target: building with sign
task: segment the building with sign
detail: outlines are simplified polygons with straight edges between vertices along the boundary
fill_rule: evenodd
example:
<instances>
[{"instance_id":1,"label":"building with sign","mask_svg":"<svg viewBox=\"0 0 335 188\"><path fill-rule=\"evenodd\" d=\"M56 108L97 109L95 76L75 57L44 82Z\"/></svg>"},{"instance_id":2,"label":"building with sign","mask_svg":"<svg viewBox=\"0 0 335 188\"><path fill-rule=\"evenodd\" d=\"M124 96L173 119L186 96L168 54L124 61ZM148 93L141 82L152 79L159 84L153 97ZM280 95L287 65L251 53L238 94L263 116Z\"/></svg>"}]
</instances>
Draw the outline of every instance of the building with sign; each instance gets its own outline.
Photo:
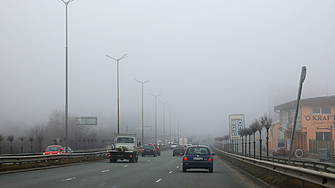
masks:
<instances>
[{"instance_id":1,"label":"building with sign","mask_svg":"<svg viewBox=\"0 0 335 188\"><path fill-rule=\"evenodd\" d=\"M323 97L320 97L301 99L300 104L296 127L296 134L293 146L293 150L300 148L305 152L314 153L318 153L318 149L323 148L328 148L333 151L334 147L334 138L335 108L335 96L327 96ZM277 147L284 147L289 151L292 132L292 127L294 123L295 111L297 100L284 103L274 107L274 111L279 114L279 122L272 126L270 133L271 142L268 148L273 149Z\"/></svg>"}]
</instances>

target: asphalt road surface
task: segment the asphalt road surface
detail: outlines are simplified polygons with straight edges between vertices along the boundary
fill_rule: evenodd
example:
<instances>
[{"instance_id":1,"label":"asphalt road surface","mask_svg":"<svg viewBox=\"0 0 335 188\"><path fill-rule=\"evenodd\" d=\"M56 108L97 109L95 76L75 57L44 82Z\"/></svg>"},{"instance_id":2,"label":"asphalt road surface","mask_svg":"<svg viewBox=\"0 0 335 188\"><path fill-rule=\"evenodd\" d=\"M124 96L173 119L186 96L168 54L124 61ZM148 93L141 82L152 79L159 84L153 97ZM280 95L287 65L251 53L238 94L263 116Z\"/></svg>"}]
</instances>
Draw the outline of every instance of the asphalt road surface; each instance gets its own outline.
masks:
<instances>
[{"instance_id":1,"label":"asphalt road surface","mask_svg":"<svg viewBox=\"0 0 335 188\"><path fill-rule=\"evenodd\" d=\"M135 187L145 188L158 187L180 187L184 188L193 187L218 187L241 188L254 188L259 187L251 181L229 166L216 157L214 157L214 172L210 174L207 170L197 169L190 169L185 173L182 172L181 165L182 156L172 156L172 150L161 151L161 156L155 157L151 156L139 157L139 163L129 163L125 161L118 161L118 163L109 163L109 159L104 161L65 167L34 171L9 174L0 175L0 187L3 188L30 188L76 187L81 188L85 187L89 188L93 187L110 188Z\"/></svg>"}]
</instances>

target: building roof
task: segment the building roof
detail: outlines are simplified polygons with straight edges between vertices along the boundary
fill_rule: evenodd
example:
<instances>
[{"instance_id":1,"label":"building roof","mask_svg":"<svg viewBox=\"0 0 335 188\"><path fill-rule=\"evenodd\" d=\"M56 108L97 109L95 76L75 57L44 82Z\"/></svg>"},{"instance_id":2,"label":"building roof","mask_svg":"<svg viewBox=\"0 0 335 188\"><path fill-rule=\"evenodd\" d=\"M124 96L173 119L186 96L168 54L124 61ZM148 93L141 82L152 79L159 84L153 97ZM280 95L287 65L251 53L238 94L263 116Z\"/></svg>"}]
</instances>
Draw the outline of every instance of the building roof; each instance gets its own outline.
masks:
<instances>
[{"instance_id":1,"label":"building roof","mask_svg":"<svg viewBox=\"0 0 335 188\"><path fill-rule=\"evenodd\" d=\"M335 95L331 96L328 96L311 98L301 99L300 102L300 106L312 106L316 107L329 106L335 105ZM291 109L295 109L296 108L297 100L293 100L293 101L288 102L278 105L274 107L274 111L285 110Z\"/></svg>"}]
</instances>

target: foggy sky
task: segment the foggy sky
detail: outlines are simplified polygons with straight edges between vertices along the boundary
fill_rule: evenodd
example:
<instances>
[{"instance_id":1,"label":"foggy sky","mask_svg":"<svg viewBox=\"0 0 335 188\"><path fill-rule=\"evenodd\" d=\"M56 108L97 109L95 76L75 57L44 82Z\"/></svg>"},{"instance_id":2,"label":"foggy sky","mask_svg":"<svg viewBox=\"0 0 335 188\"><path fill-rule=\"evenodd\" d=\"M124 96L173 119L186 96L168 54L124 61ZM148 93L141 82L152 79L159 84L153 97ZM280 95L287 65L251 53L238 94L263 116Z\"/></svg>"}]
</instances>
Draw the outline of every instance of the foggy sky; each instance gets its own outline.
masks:
<instances>
[{"instance_id":1,"label":"foggy sky","mask_svg":"<svg viewBox=\"0 0 335 188\"><path fill-rule=\"evenodd\" d=\"M155 98L149 94L161 94L157 99L157 114L159 127L162 123L162 102L166 102L166 126L170 125L170 107L174 107L172 111L172 124L176 121L182 126L183 132L208 133L217 137L228 133L228 114L245 114L246 126L265 113L273 113L273 106L296 99L301 68L304 64L307 68L307 77L304 85L303 98L335 94L334 82L335 78L335 40L335 1L221 1L180 0L158 1L75 0L69 4L69 114L76 116L91 115L110 119L110 127L116 127L116 62L105 55L119 58L125 54L130 56L120 61L120 126L141 126L141 84L134 79L142 81L150 79L144 86L144 108L145 126L154 126ZM0 134L8 122L23 122L30 126L47 119L53 109L65 110L65 4L60 0L15 0L9 1L1 0L0 5L0 84L1 88L0 101Z\"/></svg>"}]
</instances>

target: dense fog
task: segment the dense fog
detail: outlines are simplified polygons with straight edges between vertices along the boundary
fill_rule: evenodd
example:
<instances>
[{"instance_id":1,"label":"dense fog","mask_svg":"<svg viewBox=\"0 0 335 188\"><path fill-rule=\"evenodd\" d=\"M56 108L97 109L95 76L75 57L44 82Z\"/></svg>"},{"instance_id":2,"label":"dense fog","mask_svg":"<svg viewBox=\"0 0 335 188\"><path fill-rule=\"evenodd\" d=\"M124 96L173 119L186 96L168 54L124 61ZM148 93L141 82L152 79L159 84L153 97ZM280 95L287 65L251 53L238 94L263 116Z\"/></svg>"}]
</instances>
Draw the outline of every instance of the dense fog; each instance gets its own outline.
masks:
<instances>
[{"instance_id":1,"label":"dense fog","mask_svg":"<svg viewBox=\"0 0 335 188\"><path fill-rule=\"evenodd\" d=\"M256 118L261 117L264 113L269 114L276 120L276 114L272 111L275 105L294 100L297 96L301 67L307 66L307 75L301 98L334 95L335 45L334 1L228 1L216 0L210 1L184 0L156 1L74 0L68 5L69 79L69 120L79 116L97 116L98 126L88 127L87 137L100 140L109 138L116 132L117 122L117 62L105 55L118 59L127 53L127 57L119 61L120 87L120 133L135 133L127 130L127 126L142 126L142 83L136 82L150 80L143 84L143 118L144 126L152 127L152 131L145 132L145 136L152 137L155 123L155 95L161 94L156 98L158 135L163 135L163 118L165 117L166 134L174 133L219 136L228 134L228 114L244 114L247 127ZM25 137L24 143L29 145L29 130L40 125L58 127L60 132L55 135L45 135L45 146L55 138L63 138L65 133L63 118L65 109L65 3L60 0L44 1L13 0L0 2L0 49L0 84L1 88L0 107L0 133L5 139L9 135L14 135L14 142L20 143L19 137ZM55 113L59 115L59 122L51 126L50 119ZM75 123L71 123L69 136L73 139L73 127ZM163 105L165 101L165 116L163 112Z\"/></svg>"}]
</instances>

